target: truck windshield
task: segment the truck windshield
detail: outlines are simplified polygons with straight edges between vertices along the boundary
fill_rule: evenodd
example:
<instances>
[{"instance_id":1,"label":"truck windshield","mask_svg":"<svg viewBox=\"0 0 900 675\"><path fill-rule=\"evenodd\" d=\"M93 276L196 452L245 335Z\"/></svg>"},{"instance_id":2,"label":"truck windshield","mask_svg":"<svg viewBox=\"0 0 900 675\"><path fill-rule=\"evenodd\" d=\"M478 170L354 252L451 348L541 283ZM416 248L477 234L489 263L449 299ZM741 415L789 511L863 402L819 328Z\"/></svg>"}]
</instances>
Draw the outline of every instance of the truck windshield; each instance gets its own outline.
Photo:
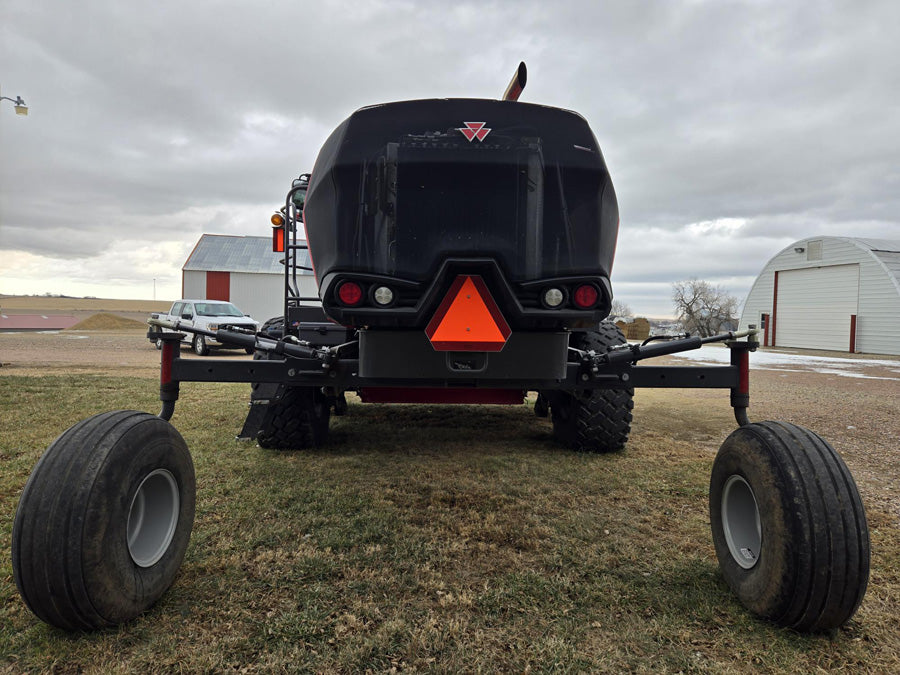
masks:
<instances>
[{"instance_id":1,"label":"truck windshield","mask_svg":"<svg viewBox=\"0 0 900 675\"><path fill-rule=\"evenodd\" d=\"M230 303L196 303L196 311L198 315L211 317L216 316L224 316L243 317L242 313L237 307Z\"/></svg>"}]
</instances>

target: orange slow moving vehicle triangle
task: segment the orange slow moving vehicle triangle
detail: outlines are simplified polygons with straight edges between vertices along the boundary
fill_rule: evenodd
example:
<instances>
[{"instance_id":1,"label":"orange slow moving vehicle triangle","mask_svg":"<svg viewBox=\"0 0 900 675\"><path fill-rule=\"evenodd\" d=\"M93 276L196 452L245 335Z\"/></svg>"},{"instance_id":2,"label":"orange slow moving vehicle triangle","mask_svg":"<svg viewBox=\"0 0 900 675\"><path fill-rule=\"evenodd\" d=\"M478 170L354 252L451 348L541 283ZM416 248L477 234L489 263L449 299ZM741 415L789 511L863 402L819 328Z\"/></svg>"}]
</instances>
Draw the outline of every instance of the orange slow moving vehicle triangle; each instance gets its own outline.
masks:
<instances>
[{"instance_id":1,"label":"orange slow moving vehicle triangle","mask_svg":"<svg viewBox=\"0 0 900 675\"><path fill-rule=\"evenodd\" d=\"M485 351L490 352L502 350L511 331L481 277L476 275L460 275L455 279L443 301L427 326L426 333L436 351Z\"/></svg>"}]
</instances>

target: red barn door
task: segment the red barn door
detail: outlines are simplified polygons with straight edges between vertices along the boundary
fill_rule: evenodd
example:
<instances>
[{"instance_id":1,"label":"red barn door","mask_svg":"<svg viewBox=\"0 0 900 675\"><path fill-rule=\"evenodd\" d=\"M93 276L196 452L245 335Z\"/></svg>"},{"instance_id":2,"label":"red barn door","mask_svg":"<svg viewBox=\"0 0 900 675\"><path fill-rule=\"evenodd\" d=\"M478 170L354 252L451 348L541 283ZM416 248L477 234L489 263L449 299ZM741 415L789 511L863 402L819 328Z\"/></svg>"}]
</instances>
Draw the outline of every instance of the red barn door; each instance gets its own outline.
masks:
<instances>
[{"instance_id":1,"label":"red barn door","mask_svg":"<svg viewBox=\"0 0 900 675\"><path fill-rule=\"evenodd\" d=\"M206 299L228 301L230 300L230 272L218 272L208 271L206 279Z\"/></svg>"}]
</instances>

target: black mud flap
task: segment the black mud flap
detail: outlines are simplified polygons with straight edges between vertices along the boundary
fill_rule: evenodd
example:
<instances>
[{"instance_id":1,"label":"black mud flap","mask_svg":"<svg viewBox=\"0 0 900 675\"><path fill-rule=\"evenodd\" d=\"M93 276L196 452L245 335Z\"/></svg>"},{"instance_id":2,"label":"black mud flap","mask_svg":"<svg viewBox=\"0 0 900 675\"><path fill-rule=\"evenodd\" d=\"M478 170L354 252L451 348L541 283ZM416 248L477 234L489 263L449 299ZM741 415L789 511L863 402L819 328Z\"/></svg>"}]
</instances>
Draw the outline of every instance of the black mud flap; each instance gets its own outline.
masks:
<instances>
[{"instance_id":1,"label":"black mud flap","mask_svg":"<svg viewBox=\"0 0 900 675\"><path fill-rule=\"evenodd\" d=\"M238 440L247 441L255 440L264 423L268 406L265 404L250 404L248 413L243 426L237 437Z\"/></svg>"},{"instance_id":2,"label":"black mud flap","mask_svg":"<svg viewBox=\"0 0 900 675\"><path fill-rule=\"evenodd\" d=\"M283 385L272 383L255 383L252 389L248 413L242 428L237 437L237 440L256 441L259 433L268 422L267 418L271 410L270 404L275 403L282 397L284 389Z\"/></svg>"}]
</instances>

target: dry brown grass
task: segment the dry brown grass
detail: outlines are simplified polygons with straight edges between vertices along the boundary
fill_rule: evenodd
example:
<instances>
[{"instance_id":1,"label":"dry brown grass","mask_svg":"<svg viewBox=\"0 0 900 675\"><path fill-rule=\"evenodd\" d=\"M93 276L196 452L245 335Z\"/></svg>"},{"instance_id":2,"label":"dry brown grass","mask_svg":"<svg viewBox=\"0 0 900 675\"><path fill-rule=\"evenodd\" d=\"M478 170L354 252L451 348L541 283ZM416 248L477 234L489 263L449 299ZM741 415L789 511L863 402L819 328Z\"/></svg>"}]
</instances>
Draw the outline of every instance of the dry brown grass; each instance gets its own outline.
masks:
<instances>
[{"instance_id":1,"label":"dry brown grass","mask_svg":"<svg viewBox=\"0 0 900 675\"><path fill-rule=\"evenodd\" d=\"M141 330L146 332L147 328L147 324L136 320L130 319L107 313L99 313L91 316L68 329L72 331L127 330Z\"/></svg>"},{"instance_id":2,"label":"dry brown grass","mask_svg":"<svg viewBox=\"0 0 900 675\"><path fill-rule=\"evenodd\" d=\"M27 311L54 312L88 311L95 312L131 312L148 313L162 311L167 311L173 301L161 301L95 298L70 298L35 296L16 296L0 295L0 306L5 310L14 310L19 314Z\"/></svg>"}]
</instances>

